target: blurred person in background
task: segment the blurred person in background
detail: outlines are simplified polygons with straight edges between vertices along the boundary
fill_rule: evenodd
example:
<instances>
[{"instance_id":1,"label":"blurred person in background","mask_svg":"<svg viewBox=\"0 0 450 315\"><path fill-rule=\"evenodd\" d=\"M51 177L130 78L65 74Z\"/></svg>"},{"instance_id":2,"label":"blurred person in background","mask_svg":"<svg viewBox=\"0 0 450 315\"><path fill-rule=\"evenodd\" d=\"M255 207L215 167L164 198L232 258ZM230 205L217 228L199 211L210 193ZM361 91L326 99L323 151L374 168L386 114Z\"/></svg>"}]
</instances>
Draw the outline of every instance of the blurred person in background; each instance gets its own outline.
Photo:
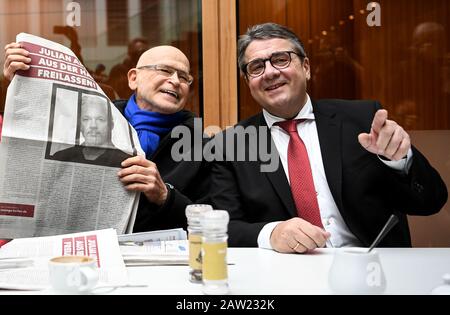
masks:
<instances>
[{"instance_id":1,"label":"blurred person in background","mask_svg":"<svg viewBox=\"0 0 450 315\"><path fill-rule=\"evenodd\" d=\"M127 54L125 58L122 63L117 64L110 69L109 78L107 83L116 91L120 98L127 99L133 94L133 90L128 87L128 73L131 69L135 67L140 57L143 53L149 49L149 45L148 41L144 38L134 38L128 45Z\"/></svg>"}]
</instances>

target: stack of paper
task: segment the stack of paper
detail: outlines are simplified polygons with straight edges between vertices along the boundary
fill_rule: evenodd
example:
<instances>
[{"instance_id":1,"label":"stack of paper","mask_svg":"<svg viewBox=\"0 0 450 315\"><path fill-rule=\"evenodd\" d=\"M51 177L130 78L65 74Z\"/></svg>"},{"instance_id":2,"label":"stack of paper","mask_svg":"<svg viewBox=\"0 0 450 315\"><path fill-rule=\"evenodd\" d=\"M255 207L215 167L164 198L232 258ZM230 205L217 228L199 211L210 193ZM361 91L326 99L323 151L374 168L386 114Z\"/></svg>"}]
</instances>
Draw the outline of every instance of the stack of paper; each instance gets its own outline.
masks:
<instances>
[{"instance_id":1,"label":"stack of paper","mask_svg":"<svg viewBox=\"0 0 450 315\"><path fill-rule=\"evenodd\" d=\"M129 243L133 243L136 245L143 245L144 242L167 241L174 240L187 240L187 233L183 229L179 228L177 229L173 229L161 230L145 232L129 234L120 235L118 236L119 244L124 245L129 245Z\"/></svg>"},{"instance_id":2,"label":"stack of paper","mask_svg":"<svg viewBox=\"0 0 450 315\"><path fill-rule=\"evenodd\" d=\"M120 248L126 266L140 266L163 265L188 265L188 240L173 240L170 241L143 242L142 245L136 245L136 243L129 243L129 245L121 245Z\"/></svg>"}]
</instances>

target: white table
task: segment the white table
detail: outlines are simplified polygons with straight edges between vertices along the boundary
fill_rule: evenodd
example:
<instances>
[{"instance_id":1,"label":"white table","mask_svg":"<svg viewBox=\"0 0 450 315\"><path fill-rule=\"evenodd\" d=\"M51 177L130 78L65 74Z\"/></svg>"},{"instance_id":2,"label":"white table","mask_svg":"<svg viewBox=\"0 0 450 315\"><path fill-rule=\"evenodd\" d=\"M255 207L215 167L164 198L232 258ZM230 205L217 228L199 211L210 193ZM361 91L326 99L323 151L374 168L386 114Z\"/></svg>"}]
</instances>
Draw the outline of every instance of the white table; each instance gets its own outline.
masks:
<instances>
[{"instance_id":1,"label":"white table","mask_svg":"<svg viewBox=\"0 0 450 315\"><path fill-rule=\"evenodd\" d=\"M316 250L314 254L303 255L297 254L281 254L273 251L254 248L229 248L228 253L228 261L233 264L228 266L230 294L237 295L268 295L332 294L328 284L328 274L333 258L334 249L324 249ZM446 273L450 273L450 248L381 249L377 249L387 282L386 294L430 294L432 289L443 283L442 276ZM128 267L130 284L147 284L147 287L135 288L119 288L109 294L137 295L141 294L176 295L202 295L202 285L189 282L189 266L149 266L147 267ZM49 291L0 291L0 294L53 294Z\"/></svg>"},{"instance_id":2,"label":"white table","mask_svg":"<svg viewBox=\"0 0 450 315\"><path fill-rule=\"evenodd\" d=\"M273 251L254 248L230 248L228 252L228 261L234 265L228 265L230 294L248 295L323 294L331 294L328 284L328 273L333 257L333 249L318 249L315 254L302 255L296 254L281 254ZM446 273L450 273L450 248L425 248L405 249L377 249L387 282L386 294L429 294L431 290L442 283L442 276ZM191 295L202 294L201 284L193 284L188 281L188 266L153 266L151 267L136 267L128 268L130 283L146 283L149 287L141 288L126 288L118 289L112 294L140 294Z\"/></svg>"}]
</instances>

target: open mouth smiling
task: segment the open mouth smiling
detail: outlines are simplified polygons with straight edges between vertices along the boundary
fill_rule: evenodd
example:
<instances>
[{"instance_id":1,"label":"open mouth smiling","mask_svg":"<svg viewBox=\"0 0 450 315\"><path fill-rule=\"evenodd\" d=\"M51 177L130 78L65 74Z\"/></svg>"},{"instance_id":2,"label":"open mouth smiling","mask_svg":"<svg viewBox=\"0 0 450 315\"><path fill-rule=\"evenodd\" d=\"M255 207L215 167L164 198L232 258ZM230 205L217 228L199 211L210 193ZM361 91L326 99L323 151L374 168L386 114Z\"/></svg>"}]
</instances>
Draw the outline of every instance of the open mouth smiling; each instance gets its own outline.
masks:
<instances>
[{"instance_id":1,"label":"open mouth smiling","mask_svg":"<svg viewBox=\"0 0 450 315\"><path fill-rule=\"evenodd\" d=\"M265 91L272 91L277 89L285 85L285 83L278 83L276 84L270 85L269 87L265 88Z\"/></svg>"},{"instance_id":2,"label":"open mouth smiling","mask_svg":"<svg viewBox=\"0 0 450 315\"><path fill-rule=\"evenodd\" d=\"M174 92L176 91L166 90L161 90L161 92L169 95L175 98L175 99L179 100L179 96L178 93Z\"/></svg>"}]
</instances>

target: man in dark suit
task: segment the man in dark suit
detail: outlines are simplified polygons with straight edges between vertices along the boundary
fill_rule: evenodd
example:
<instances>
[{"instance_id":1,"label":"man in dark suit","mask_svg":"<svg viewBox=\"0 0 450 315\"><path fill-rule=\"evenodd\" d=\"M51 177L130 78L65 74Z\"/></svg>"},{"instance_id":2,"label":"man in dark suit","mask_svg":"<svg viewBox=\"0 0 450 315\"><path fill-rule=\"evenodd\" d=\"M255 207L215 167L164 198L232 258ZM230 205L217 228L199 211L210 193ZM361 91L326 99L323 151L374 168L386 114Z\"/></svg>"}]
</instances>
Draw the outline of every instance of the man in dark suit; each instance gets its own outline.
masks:
<instances>
[{"instance_id":1,"label":"man in dark suit","mask_svg":"<svg viewBox=\"0 0 450 315\"><path fill-rule=\"evenodd\" d=\"M441 178L421 153L411 146L409 135L395 122L388 119L388 113L375 101L311 100L306 91L307 82L310 78L310 66L302 43L292 31L279 25L269 23L252 27L239 40L239 65L253 97L263 108L263 112L237 124L248 131L244 140L235 146L236 126L215 137L216 152L222 152L224 161L214 163L212 169L212 202L217 209L226 209L230 212L229 246L263 247L282 252L306 252L318 247L369 246L392 213L398 214L400 221L379 245L390 247L412 246L406 215L428 215L438 212L447 200L447 190ZM280 165L272 172L263 172L262 148L264 143ZM257 160L236 161L236 152L241 156L254 156L255 150L259 151ZM300 146L305 154L298 154Z\"/></svg>"}]
</instances>

